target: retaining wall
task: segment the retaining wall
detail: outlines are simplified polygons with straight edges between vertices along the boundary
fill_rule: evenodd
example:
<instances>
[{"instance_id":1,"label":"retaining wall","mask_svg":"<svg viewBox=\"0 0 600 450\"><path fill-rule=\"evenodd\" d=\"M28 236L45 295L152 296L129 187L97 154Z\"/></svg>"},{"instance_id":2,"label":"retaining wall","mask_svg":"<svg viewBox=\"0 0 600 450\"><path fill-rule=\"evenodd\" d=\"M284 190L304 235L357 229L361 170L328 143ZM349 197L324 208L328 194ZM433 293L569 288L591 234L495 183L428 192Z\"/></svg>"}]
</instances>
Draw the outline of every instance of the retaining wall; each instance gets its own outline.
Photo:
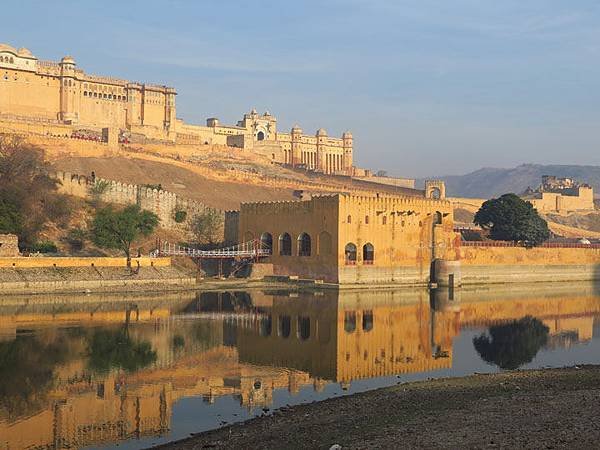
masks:
<instances>
[{"instance_id":1,"label":"retaining wall","mask_svg":"<svg viewBox=\"0 0 600 450\"><path fill-rule=\"evenodd\" d=\"M497 283L513 283L600 280L600 248L552 248L496 247L460 247L460 278L463 285Z\"/></svg>"},{"instance_id":2,"label":"retaining wall","mask_svg":"<svg viewBox=\"0 0 600 450\"><path fill-rule=\"evenodd\" d=\"M50 268L54 267L58 268L111 267L127 267L127 259L124 257L4 257L0 259L0 268ZM171 258L166 257L156 258L132 258L132 267L136 269L138 261L141 267L167 267L171 265Z\"/></svg>"}]
</instances>

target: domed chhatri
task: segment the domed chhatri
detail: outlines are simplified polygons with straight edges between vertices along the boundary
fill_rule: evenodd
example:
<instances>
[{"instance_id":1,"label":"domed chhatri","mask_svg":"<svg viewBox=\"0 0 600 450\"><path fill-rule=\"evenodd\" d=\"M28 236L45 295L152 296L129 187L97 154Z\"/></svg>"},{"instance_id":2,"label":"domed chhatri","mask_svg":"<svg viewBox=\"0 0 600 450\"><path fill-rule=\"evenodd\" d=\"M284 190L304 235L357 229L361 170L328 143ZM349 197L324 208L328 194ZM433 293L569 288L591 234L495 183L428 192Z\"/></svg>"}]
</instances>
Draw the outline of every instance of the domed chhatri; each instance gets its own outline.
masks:
<instances>
[{"instance_id":1,"label":"domed chhatri","mask_svg":"<svg viewBox=\"0 0 600 450\"><path fill-rule=\"evenodd\" d=\"M64 64L71 64L75 65L76 63L73 57L67 55L61 59L61 63Z\"/></svg>"},{"instance_id":2,"label":"domed chhatri","mask_svg":"<svg viewBox=\"0 0 600 450\"><path fill-rule=\"evenodd\" d=\"M24 47L22 47L18 49L17 52L19 56L28 57L34 57L30 50Z\"/></svg>"}]
</instances>

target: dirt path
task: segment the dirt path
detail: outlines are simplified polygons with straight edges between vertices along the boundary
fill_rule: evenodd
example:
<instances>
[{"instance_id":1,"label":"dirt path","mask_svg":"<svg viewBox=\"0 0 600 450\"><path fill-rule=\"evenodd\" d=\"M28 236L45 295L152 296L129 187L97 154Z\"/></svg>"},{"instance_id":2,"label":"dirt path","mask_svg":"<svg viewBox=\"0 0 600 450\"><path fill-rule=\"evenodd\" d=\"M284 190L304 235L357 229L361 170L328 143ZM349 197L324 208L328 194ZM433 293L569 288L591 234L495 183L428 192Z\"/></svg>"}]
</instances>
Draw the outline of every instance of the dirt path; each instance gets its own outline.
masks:
<instances>
[{"instance_id":1,"label":"dirt path","mask_svg":"<svg viewBox=\"0 0 600 450\"><path fill-rule=\"evenodd\" d=\"M412 383L315 403L287 408L272 415L196 435L188 439L160 446L169 449L238 448L258 449L325 448L338 444L346 448L598 448L600 441L600 366L589 366L578 368L515 372Z\"/></svg>"}]
</instances>

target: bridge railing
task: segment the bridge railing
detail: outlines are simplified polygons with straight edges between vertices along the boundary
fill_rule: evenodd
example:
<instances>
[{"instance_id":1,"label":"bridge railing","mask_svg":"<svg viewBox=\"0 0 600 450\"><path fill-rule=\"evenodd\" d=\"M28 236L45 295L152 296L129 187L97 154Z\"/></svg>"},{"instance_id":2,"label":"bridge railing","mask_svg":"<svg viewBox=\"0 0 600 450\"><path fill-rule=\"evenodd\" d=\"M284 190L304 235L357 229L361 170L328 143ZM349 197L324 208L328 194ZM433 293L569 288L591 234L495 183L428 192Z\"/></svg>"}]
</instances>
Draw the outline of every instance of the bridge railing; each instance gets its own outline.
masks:
<instances>
[{"instance_id":1,"label":"bridge railing","mask_svg":"<svg viewBox=\"0 0 600 450\"><path fill-rule=\"evenodd\" d=\"M152 252L150 256L183 256L199 258L231 258L240 257L253 258L266 257L272 254L272 250L258 240L250 241L223 248L208 250L204 250L161 241L157 242L157 249Z\"/></svg>"}]
</instances>

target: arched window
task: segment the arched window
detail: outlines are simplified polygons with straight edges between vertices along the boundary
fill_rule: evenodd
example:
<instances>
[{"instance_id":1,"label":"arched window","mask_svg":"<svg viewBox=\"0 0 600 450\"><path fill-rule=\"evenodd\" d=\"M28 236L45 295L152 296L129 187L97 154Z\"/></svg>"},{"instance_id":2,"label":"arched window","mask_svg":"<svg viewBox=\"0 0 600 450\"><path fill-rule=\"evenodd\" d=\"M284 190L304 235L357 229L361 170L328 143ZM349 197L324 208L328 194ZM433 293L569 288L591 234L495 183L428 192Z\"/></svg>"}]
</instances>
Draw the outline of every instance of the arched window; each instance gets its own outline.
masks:
<instances>
[{"instance_id":1,"label":"arched window","mask_svg":"<svg viewBox=\"0 0 600 450\"><path fill-rule=\"evenodd\" d=\"M306 233L303 233L299 235L298 240L298 256L311 256L311 239L310 235Z\"/></svg>"},{"instance_id":2,"label":"arched window","mask_svg":"<svg viewBox=\"0 0 600 450\"><path fill-rule=\"evenodd\" d=\"M301 340L307 340L310 336L310 318L308 317L303 316L299 316L297 320L297 337Z\"/></svg>"},{"instance_id":3,"label":"arched window","mask_svg":"<svg viewBox=\"0 0 600 450\"><path fill-rule=\"evenodd\" d=\"M279 236L279 254L282 256L290 256L292 253L292 242L291 237L287 232Z\"/></svg>"},{"instance_id":4,"label":"arched window","mask_svg":"<svg viewBox=\"0 0 600 450\"><path fill-rule=\"evenodd\" d=\"M348 215L347 218L347 222L348 224L352 223L352 219L351 215Z\"/></svg>"},{"instance_id":5,"label":"arched window","mask_svg":"<svg viewBox=\"0 0 600 450\"><path fill-rule=\"evenodd\" d=\"M368 265L373 264L374 258L374 248L372 244L368 243L363 246L363 263Z\"/></svg>"},{"instance_id":6,"label":"arched window","mask_svg":"<svg viewBox=\"0 0 600 450\"><path fill-rule=\"evenodd\" d=\"M382 224L385 225L387 224L387 216L383 216L382 219Z\"/></svg>"},{"instance_id":7,"label":"arched window","mask_svg":"<svg viewBox=\"0 0 600 450\"><path fill-rule=\"evenodd\" d=\"M362 329L367 332L372 330L373 328L373 311L371 310L365 310L364 312L363 310L362 321Z\"/></svg>"},{"instance_id":8,"label":"arched window","mask_svg":"<svg viewBox=\"0 0 600 450\"><path fill-rule=\"evenodd\" d=\"M260 240L261 244L263 248L264 249L268 251L268 254L272 254L273 250L273 241L272 236L270 233L266 232L261 235Z\"/></svg>"},{"instance_id":9,"label":"arched window","mask_svg":"<svg viewBox=\"0 0 600 450\"><path fill-rule=\"evenodd\" d=\"M441 197L441 192L440 188L436 187L432 187L430 193L430 197L433 199L440 199Z\"/></svg>"},{"instance_id":10,"label":"arched window","mask_svg":"<svg viewBox=\"0 0 600 450\"><path fill-rule=\"evenodd\" d=\"M345 247L345 261L346 265L354 265L356 264L357 254L357 249L356 245L352 243L348 243Z\"/></svg>"},{"instance_id":11,"label":"arched window","mask_svg":"<svg viewBox=\"0 0 600 450\"><path fill-rule=\"evenodd\" d=\"M328 232L324 231L320 233L319 238L319 245L318 254L321 255L330 255L332 251L332 238L331 236Z\"/></svg>"},{"instance_id":12,"label":"arched window","mask_svg":"<svg viewBox=\"0 0 600 450\"><path fill-rule=\"evenodd\" d=\"M291 320L290 316L284 315L286 316L279 316L278 321L278 335L284 338L288 338L290 336L291 330Z\"/></svg>"},{"instance_id":13,"label":"arched window","mask_svg":"<svg viewBox=\"0 0 600 450\"><path fill-rule=\"evenodd\" d=\"M265 133L263 131L259 131L257 134L257 140L259 141L263 141L265 138Z\"/></svg>"},{"instance_id":14,"label":"arched window","mask_svg":"<svg viewBox=\"0 0 600 450\"><path fill-rule=\"evenodd\" d=\"M442 224L442 217L443 217L441 212L437 211L436 211L434 215L434 224L437 225Z\"/></svg>"},{"instance_id":15,"label":"arched window","mask_svg":"<svg viewBox=\"0 0 600 450\"><path fill-rule=\"evenodd\" d=\"M346 311L344 314L344 329L347 333L351 333L355 331L356 327L356 312L354 311Z\"/></svg>"},{"instance_id":16,"label":"arched window","mask_svg":"<svg viewBox=\"0 0 600 450\"><path fill-rule=\"evenodd\" d=\"M369 217L367 214L365 217L365 224L369 224Z\"/></svg>"}]
</instances>

